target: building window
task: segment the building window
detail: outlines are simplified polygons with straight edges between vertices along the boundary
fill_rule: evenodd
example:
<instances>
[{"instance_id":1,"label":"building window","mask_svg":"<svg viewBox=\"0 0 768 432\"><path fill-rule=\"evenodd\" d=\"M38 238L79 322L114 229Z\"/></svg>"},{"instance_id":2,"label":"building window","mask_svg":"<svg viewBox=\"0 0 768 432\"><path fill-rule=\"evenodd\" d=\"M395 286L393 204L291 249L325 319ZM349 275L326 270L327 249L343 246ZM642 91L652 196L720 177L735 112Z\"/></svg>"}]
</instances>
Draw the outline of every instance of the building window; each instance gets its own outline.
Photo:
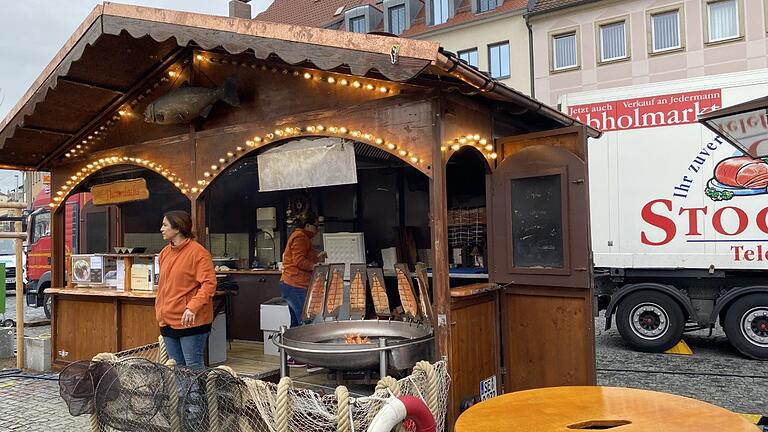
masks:
<instances>
[{"instance_id":1,"label":"building window","mask_svg":"<svg viewBox=\"0 0 768 432\"><path fill-rule=\"evenodd\" d=\"M349 31L352 32L363 33L367 33L366 25L365 16L358 16L360 17L349 18Z\"/></svg>"},{"instance_id":2,"label":"building window","mask_svg":"<svg viewBox=\"0 0 768 432\"><path fill-rule=\"evenodd\" d=\"M441 24L447 22L449 15L449 0L431 0L431 15L432 25L436 25Z\"/></svg>"},{"instance_id":3,"label":"building window","mask_svg":"<svg viewBox=\"0 0 768 432\"><path fill-rule=\"evenodd\" d=\"M475 0L478 2L478 6L477 13L481 13L490 11L496 9L498 5L498 1L496 0Z\"/></svg>"},{"instance_id":4,"label":"building window","mask_svg":"<svg viewBox=\"0 0 768 432\"><path fill-rule=\"evenodd\" d=\"M602 25L599 26L600 54L601 61L604 62L628 58L627 48L626 29L626 21L621 21Z\"/></svg>"},{"instance_id":5,"label":"building window","mask_svg":"<svg viewBox=\"0 0 768 432\"><path fill-rule=\"evenodd\" d=\"M707 3L708 29L708 42L715 42L735 38L740 36L739 23L739 13L737 0L721 0Z\"/></svg>"},{"instance_id":6,"label":"building window","mask_svg":"<svg viewBox=\"0 0 768 432\"><path fill-rule=\"evenodd\" d=\"M568 33L557 35L553 37L553 68L555 71L574 68L578 66L577 57L577 42L576 31Z\"/></svg>"},{"instance_id":7,"label":"building window","mask_svg":"<svg viewBox=\"0 0 768 432\"><path fill-rule=\"evenodd\" d=\"M468 49L470 50L459 51L458 54L460 59L471 66L478 68L478 51L475 47L474 49Z\"/></svg>"},{"instance_id":8,"label":"building window","mask_svg":"<svg viewBox=\"0 0 768 432\"><path fill-rule=\"evenodd\" d=\"M488 46L489 54L489 67L492 78L498 79L502 79L510 77L510 69L509 46L509 42L504 42Z\"/></svg>"},{"instance_id":9,"label":"building window","mask_svg":"<svg viewBox=\"0 0 768 432\"><path fill-rule=\"evenodd\" d=\"M681 48L680 19L680 10L672 10L651 15L652 52L661 52Z\"/></svg>"},{"instance_id":10,"label":"building window","mask_svg":"<svg viewBox=\"0 0 768 432\"><path fill-rule=\"evenodd\" d=\"M400 35L404 31L406 27L406 15L405 4L400 5L392 7L388 9L389 32L396 35Z\"/></svg>"}]
</instances>

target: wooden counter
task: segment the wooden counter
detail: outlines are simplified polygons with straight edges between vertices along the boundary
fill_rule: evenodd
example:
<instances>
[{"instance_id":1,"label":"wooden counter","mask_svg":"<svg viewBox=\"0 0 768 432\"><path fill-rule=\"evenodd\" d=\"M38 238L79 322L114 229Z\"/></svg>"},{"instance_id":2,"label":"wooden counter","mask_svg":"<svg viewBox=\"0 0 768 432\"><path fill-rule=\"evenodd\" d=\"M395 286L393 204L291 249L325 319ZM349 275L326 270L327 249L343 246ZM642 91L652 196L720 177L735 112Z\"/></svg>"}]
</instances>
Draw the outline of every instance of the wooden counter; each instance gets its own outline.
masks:
<instances>
[{"instance_id":1,"label":"wooden counter","mask_svg":"<svg viewBox=\"0 0 768 432\"><path fill-rule=\"evenodd\" d=\"M480 381L496 376L497 386L501 386L501 377L500 306L499 288L496 284L480 283L451 287L451 336L449 371L452 380L450 388L452 405L448 407L453 419L456 419L461 411L462 402L469 403L480 396Z\"/></svg>"},{"instance_id":2,"label":"wooden counter","mask_svg":"<svg viewBox=\"0 0 768 432\"><path fill-rule=\"evenodd\" d=\"M155 292L132 291L119 291L109 288L47 288L44 293L53 295L51 338L52 363L55 370L59 370L72 362L83 360L91 360L94 355L103 352L116 352L156 342L159 336L159 327L155 317L154 305L156 296ZM223 296L223 292L217 291L216 296Z\"/></svg>"},{"instance_id":3,"label":"wooden counter","mask_svg":"<svg viewBox=\"0 0 768 432\"><path fill-rule=\"evenodd\" d=\"M95 355L102 352L115 352L155 342L160 334L154 311L155 293L135 291L120 292L110 288L49 288L45 292L53 295L51 348L54 369L58 370L72 362L80 360L89 360Z\"/></svg>"},{"instance_id":4,"label":"wooden counter","mask_svg":"<svg viewBox=\"0 0 768 432\"><path fill-rule=\"evenodd\" d=\"M279 283L282 273L277 270L230 270L217 272L218 275L224 275L228 276L227 280L236 283L238 287L237 293L231 297L230 316L228 330L228 338L235 339L257 341L263 341L263 333L261 329L260 314L261 304L275 297L281 297Z\"/></svg>"}]
</instances>

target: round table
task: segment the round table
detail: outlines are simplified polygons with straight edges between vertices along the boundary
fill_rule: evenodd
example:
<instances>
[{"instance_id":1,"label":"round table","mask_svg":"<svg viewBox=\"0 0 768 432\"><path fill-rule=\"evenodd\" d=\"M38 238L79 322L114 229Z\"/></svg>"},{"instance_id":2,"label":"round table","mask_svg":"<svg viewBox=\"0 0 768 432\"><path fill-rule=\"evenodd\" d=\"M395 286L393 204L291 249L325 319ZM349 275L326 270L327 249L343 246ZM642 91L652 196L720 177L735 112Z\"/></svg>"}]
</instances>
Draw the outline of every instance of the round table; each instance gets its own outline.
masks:
<instances>
[{"instance_id":1,"label":"round table","mask_svg":"<svg viewBox=\"0 0 768 432\"><path fill-rule=\"evenodd\" d=\"M657 431L692 432L758 432L759 428L736 414L716 406L689 398L663 393L637 389L591 386L586 387L573 386L545 388L509 393L481 402L461 414L455 425L455 432L479 432L508 431L531 432L573 432L581 430L612 430L624 432L636 431L651 432Z\"/></svg>"}]
</instances>

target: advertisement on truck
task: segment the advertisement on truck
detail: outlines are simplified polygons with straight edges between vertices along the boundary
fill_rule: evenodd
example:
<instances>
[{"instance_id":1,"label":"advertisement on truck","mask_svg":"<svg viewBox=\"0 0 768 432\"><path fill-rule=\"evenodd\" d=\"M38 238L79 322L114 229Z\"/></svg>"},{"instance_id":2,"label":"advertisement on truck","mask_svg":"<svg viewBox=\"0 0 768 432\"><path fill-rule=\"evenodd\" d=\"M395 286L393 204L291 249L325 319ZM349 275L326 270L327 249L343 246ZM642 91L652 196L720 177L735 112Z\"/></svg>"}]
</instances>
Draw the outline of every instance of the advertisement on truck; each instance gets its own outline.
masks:
<instances>
[{"instance_id":1,"label":"advertisement on truck","mask_svg":"<svg viewBox=\"0 0 768 432\"><path fill-rule=\"evenodd\" d=\"M599 307L606 310L608 328L614 314L619 332L633 348L648 351L664 351L678 342L683 331L712 327L719 320L736 349L749 356L768 359L768 233L768 144L759 138L768 127L768 117L756 115L723 125L723 133L747 135L750 128L761 131L745 152L697 122L697 116L768 94L768 70L757 71L563 95L560 100L561 109L584 123L604 131L603 137L589 141L590 201L596 287Z\"/></svg>"}]
</instances>

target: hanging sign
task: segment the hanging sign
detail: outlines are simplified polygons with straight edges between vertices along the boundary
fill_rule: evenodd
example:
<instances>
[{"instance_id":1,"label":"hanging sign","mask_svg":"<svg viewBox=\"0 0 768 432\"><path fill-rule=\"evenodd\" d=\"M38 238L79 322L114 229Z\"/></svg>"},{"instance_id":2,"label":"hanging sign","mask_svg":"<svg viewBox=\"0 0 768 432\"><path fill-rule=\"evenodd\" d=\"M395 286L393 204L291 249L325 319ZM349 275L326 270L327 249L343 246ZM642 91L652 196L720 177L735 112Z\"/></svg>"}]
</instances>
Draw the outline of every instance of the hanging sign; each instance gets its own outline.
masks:
<instances>
[{"instance_id":1,"label":"hanging sign","mask_svg":"<svg viewBox=\"0 0 768 432\"><path fill-rule=\"evenodd\" d=\"M145 179L141 178L140 179L122 180L110 183L94 186L91 189L94 205L105 205L116 204L135 201L145 200L149 198L149 193Z\"/></svg>"}]
</instances>

